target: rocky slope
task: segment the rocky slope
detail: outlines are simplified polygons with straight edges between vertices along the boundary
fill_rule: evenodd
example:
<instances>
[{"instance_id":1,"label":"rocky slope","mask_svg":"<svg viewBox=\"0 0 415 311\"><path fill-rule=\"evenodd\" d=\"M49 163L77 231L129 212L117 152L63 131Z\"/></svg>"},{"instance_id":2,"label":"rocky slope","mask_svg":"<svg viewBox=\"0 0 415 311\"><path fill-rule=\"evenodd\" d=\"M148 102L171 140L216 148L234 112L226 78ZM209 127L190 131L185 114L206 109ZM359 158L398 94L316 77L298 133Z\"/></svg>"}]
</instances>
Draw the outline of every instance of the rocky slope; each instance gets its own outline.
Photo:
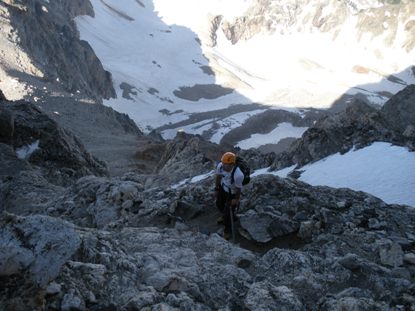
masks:
<instances>
[{"instance_id":1,"label":"rocky slope","mask_svg":"<svg viewBox=\"0 0 415 311\"><path fill-rule=\"evenodd\" d=\"M415 307L414 293L415 261L415 209L405 206L389 205L365 193L325 187L313 187L293 179L283 179L270 175L255 177L245 190L239 211L235 244L221 238L221 227L216 224L217 211L213 203L213 175L179 184L180 179L209 171L212 163L223 150L199 137L182 134L170 142L159 141L141 155L148 155L160 177L131 172L119 177L102 176L104 166L87 153L79 141L31 104L2 102L1 126L0 197L1 201L0 228L0 310L331 310L335 309L384 310L410 310ZM250 158L252 167L264 167L275 159L251 150L243 155ZM22 156L20 147L31 143L39 139L39 148ZM154 150L158 150L158 162L154 157Z\"/></svg>"},{"instance_id":2,"label":"rocky slope","mask_svg":"<svg viewBox=\"0 0 415 311\"><path fill-rule=\"evenodd\" d=\"M413 209L397 205L391 206L363 193L319 187L312 187L294 180L286 180L271 176L256 177L244 192L244 199L239 215L240 233L236 241L255 250L255 241L265 246L261 253L247 250L222 239L216 232L219 226L201 229L214 214L210 194L214 177L177 189L145 188L143 175L129 174L120 179L90 176L81 178L71 187L49 195L37 211L19 213L20 203L10 204L1 215L0 244L3 249L0 258L0 273L1 277L0 298L3 310L103 310L310 310L354 309L357 305L362 310L397 310L414 308L415 240L415 213Z\"/></svg>"}]
</instances>

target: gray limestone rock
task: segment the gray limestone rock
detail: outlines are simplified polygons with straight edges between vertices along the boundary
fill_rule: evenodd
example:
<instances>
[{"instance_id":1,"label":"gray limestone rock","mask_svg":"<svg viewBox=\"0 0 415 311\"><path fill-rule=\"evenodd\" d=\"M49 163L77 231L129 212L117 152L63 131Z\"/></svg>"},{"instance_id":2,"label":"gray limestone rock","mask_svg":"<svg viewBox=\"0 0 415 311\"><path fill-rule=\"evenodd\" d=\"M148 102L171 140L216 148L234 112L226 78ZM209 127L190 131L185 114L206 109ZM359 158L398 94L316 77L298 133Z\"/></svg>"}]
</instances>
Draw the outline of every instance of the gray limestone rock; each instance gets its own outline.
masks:
<instances>
[{"instance_id":1,"label":"gray limestone rock","mask_svg":"<svg viewBox=\"0 0 415 311\"><path fill-rule=\"evenodd\" d=\"M288 287L284 286L279 286L277 287L267 282L253 283L248 292L247 296L245 300L245 307L249 310L276 310L286 310L301 311L305 309L301 302L298 298Z\"/></svg>"},{"instance_id":2,"label":"gray limestone rock","mask_svg":"<svg viewBox=\"0 0 415 311\"><path fill-rule=\"evenodd\" d=\"M387 304L377 303L371 299L364 298L344 297L339 298L329 298L320 306L319 310L359 310L364 311L375 310L386 311L391 309Z\"/></svg>"},{"instance_id":3,"label":"gray limestone rock","mask_svg":"<svg viewBox=\"0 0 415 311\"><path fill-rule=\"evenodd\" d=\"M200 136L190 135L180 131L176 136L174 140L167 142L159 154L157 166L154 171L159 175L162 175L164 180L156 180L152 182L152 186L161 184L178 182L210 170L214 168L215 164L226 150L225 148L204 140Z\"/></svg>"},{"instance_id":4,"label":"gray limestone rock","mask_svg":"<svg viewBox=\"0 0 415 311\"><path fill-rule=\"evenodd\" d=\"M59 284L55 282L51 282L46 288L46 292L48 295L52 295L59 294L61 291L62 286Z\"/></svg>"},{"instance_id":5,"label":"gray limestone rock","mask_svg":"<svg viewBox=\"0 0 415 311\"><path fill-rule=\"evenodd\" d=\"M78 293L77 295L75 291L76 290L72 289L68 292L68 293L64 295L61 306L61 310L66 311L76 310L83 311L81 310L86 310L85 305L85 303Z\"/></svg>"},{"instance_id":6,"label":"gray limestone rock","mask_svg":"<svg viewBox=\"0 0 415 311\"><path fill-rule=\"evenodd\" d=\"M61 266L60 271L53 281L62 287L46 297L47 304L82 310L91 304L104 308L125 306L132 310L149 310L156 308L191 310L263 309L284 307L288 310L328 310L332 307L356 306L379 307L398 304L396 298L411 293L410 280L414 272L405 265L393 269L381 263L378 248L389 234L395 243L407 249L410 245L405 235L400 237L401 228L408 228L408 235L415 215L411 209L395 205L390 206L363 193L344 189L331 189L327 187L313 187L297 181L270 176L256 177L244 191L244 200L240 210L241 224L246 221L254 231L256 227L248 220L265 215L269 216L268 226L258 226L265 232L272 232L273 218L284 228L282 218L299 224L296 230L300 230L300 219L311 227L303 245L299 245L297 250L272 247L273 236L269 234L271 243L266 254L255 254L223 239L214 232L209 235L195 232L191 224L198 216L195 211L208 201L207 193L213 182L213 176L186 188L173 190L145 189L138 175L129 174L120 179L93 177L83 177L49 208L55 216L63 217L82 226L75 229L80 238L77 249ZM11 282L14 274L30 269L37 256L15 251L17 263L4 270ZM116 211L111 217L112 224L103 225L104 230L97 230L92 219L103 219L100 208ZM369 228L370 218L387 223L388 233ZM137 213L123 209L124 202L135 202L141 200ZM173 229L166 229L165 219L170 219ZM355 280L356 289L343 292ZM184 217L180 219L171 217L176 212ZM188 218L186 212L190 203L192 207ZM160 227L148 227L151 222ZM173 204L178 200L185 203ZM90 205L97 209L87 209Z\"/></svg>"},{"instance_id":7,"label":"gray limestone rock","mask_svg":"<svg viewBox=\"0 0 415 311\"><path fill-rule=\"evenodd\" d=\"M272 240L272 236L268 229L271 224L273 220L272 215L264 214L258 214L251 212L249 212L240 217L240 223L242 228L247 231L252 239L263 244Z\"/></svg>"},{"instance_id":8,"label":"gray limestone rock","mask_svg":"<svg viewBox=\"0 0 415 311\"><path fill-rule=\"evenodd\" d=\"M1 270L0 274L4 276L18 275L23 276L27 268L29 272L29 279L34 283L42 287L46 286L48 282L56 278L59 273L62 266L77 250L81 241L75 230L73 225L64 221L44 216L19 217L3 213L0 220L1 224L1 246L2 250L1 262L0 266Z\"/></svg>"},{"instance_id":9,"label":"gray limestone rock","mask_svg":"<svg viewBox=\"0 0 415 311\"><path fill-rule=\"evenodd\" d=\"M394 243L390 241L384 241L386 242L381 242L379 246L379 254L382 264L393 267L398 267L402 265L403 264L404 254L400 245L396 243Z\"/></svg>"},{"instance_id":10,"label":"gray limestone rock","mask_svg":"<svg viewBox=\"0 0 415 311\"><path fill-rule=\"evenodd\" d=\"M124 217L128 218L131 213L142 204L143 200L142 192L144 187L140 184L132 181L114 180L102 177L88 176L79 179L72 188L68 189L62 198L64 204L60 201L50 203L49 212L53 215L62 215L67 219L79 225L87 227L92 227L102 229L111 226L116 226Z\"/></svg>"},{"instance_id":11,"label":"gray limestone rock","mask_svg":"<svg viewBox=\"0 0 415 311\"><path fill-rule=\"evenodd\" d=\"M283 216L279 217L275 217L271 223L270 222L269 228L270 232L274 238L281 237L289 234L298 232L300 227L301 226L297 223L299 222L292 221L288 215L284 214Z\"/></svg>"},{"instance_id":12,"label":"gray limestone rock","mask_svg":"<svg viewBox=\"0 0 415 311\"><path fill-rule=\"evenodd\" d=\"M301 222L300 227L298 233L298 235L301 239L306 240L310 240L312 237L315 226L314 222L310 221L304 221L306 222Z\"/></svg>"}]
</instances>

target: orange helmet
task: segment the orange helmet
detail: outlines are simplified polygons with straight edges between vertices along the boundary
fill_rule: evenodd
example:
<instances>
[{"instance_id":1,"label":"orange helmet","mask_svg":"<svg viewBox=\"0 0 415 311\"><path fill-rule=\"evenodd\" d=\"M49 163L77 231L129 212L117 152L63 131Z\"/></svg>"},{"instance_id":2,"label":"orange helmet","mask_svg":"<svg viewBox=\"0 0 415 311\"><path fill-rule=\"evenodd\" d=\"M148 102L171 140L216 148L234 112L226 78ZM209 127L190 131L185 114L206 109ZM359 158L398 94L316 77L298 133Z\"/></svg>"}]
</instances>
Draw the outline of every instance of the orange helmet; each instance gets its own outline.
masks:
<instances>
[{"instance_id":1,"label":"orange helmet","mask_svg":"<svg viewBox=\"0 0 415 311\"><path fill-rule=\"evenodd\" d=\"M224 164L234 164L236 159L236 155L234 153L230 152L225 152L227 153L224 153L221 159L221 162Z\"/></svg>"}]
</instances>

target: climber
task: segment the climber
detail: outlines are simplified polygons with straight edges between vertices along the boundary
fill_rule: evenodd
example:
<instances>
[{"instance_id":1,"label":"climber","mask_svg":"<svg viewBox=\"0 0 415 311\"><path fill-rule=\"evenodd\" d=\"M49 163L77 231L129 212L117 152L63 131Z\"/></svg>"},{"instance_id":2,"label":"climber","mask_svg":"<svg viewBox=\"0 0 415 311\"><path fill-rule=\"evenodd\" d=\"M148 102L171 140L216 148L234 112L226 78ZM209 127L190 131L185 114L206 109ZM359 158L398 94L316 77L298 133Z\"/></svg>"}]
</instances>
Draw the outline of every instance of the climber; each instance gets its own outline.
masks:
<instances>
[{"instance_id":1,"label":"climber","mask_svg":"<svg viewBox=\"0 0 415 311\"><path fill-rule=\"evenodd\" d=\"M238 166L235 167L236 155L231 152L227 152L222 155L221 161L216 167L215 190L216 205L222 215L218 220L218 223L224 223L224 238L228 240L230 239L232 231L232 216L234 220L235 210L239 207L242 185L244 179L244 175Z\"/></svg>"}]
</instances>

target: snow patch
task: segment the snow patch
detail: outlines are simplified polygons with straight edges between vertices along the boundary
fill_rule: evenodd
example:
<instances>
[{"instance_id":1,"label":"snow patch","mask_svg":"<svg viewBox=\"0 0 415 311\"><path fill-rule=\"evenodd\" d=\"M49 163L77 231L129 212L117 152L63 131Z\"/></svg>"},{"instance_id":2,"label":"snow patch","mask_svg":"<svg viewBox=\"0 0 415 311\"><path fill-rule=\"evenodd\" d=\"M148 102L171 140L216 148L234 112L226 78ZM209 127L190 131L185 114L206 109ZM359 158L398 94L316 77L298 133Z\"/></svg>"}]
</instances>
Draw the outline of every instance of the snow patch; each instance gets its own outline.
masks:
<instances>
[{"instance_id":1,"label":"snow patch","mask_svg":"<svg viewBox=\"0 0 415 311\"><path fill-rule=\"evenodd\" d=\"M291 123L283 122L278 125L274 130L266 134L254 134L249 138L241 141L236 145L243 149L257 148L263 145L270 144L277 144L281 140L285 138L291 137L296 138L300 138L304 132L309 128L307 127L294 127Z\"/></svg>"},{"instance_id":2,"label":"snow patch","mask_svg":"<svg viewBox=\"0 0 415 311\"><path fill-rule=\"evenodd\" d=\"M18 158L21 159L28 159L33 152L39 149L39 140L36 141L29 145L26 145L20 148L16 149L16 153Z\"/></svg>"},{"instance_id":3,"label":"snow patch","mask_svg":"<svg viewBox=\"0 0 415 311\"><path fill-rule=\"evenodd\" d=\"M270 171L270 167L259 169L255 170L254 173L251 174L251 177L255 177L260 175L269 174L267 175L272 175L284 178L288 176L288 174L294 170L296 166L297 165L292 165L294 166L289 167L276 171Z\"/></svg>"},{"instance_id":4,"label":"snow patch","mask_svg":"<svg viewBox=\"0 0 415 311\"><path fill-rule=\"evenodd\" d=\"M184 180L183 180L176 184L171 186L172 189L175 189L180 188L180 187L190 183L190 184L198 182L208 178L209 177L214 175L215 173L215 171L213 170L209 172L208 173L192 177L193 178L188 178Z\"/></svg>"},{"instance_id":5,"label":"snow patch","mask_svg":"<svg viewBox=\"0 0 415 311\"><path fill-rule=\"evenodd\" d=\"M342 155L338 153L311 164L305 166L299 169L304 171L299 179L312 185L323 185L338 188L349 188L358 191L364 191L380 198L388 204L405 204L415 207L415 152L409 152L407 148L395 146L388 143L381 142L377 142L365 148L358 150L354 150Z\"/></svg>"}]
</instances>

